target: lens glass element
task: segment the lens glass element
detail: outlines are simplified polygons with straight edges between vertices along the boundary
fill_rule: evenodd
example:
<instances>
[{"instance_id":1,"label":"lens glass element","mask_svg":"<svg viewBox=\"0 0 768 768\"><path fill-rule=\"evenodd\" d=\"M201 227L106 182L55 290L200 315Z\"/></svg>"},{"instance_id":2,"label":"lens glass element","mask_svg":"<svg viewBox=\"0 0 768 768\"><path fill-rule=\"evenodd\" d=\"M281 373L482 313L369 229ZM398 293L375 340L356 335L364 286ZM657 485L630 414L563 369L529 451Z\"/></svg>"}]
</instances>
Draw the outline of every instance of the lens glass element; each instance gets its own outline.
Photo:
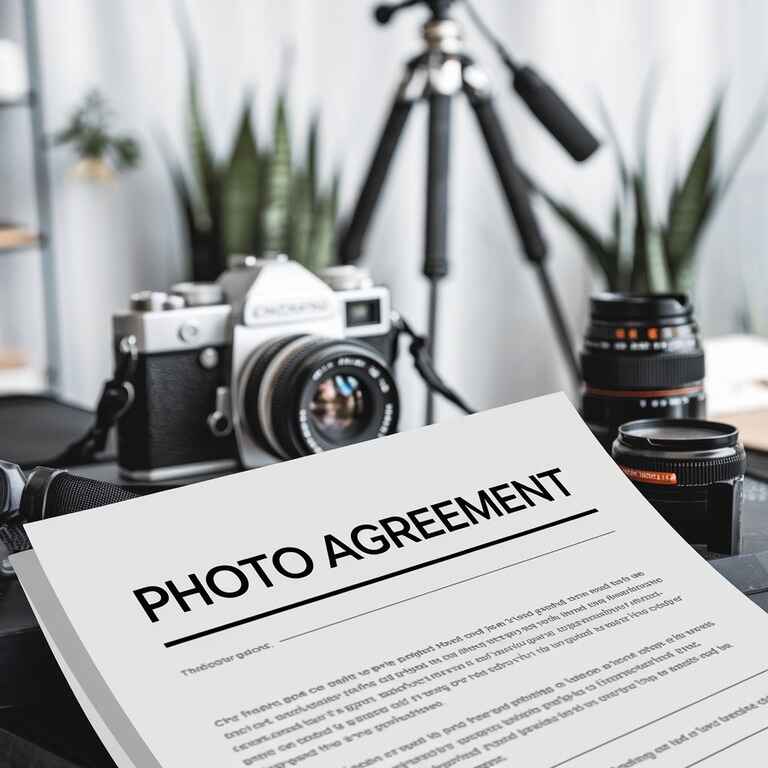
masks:
<instances>
[{"instance_id":1,"label":"lens glass element","mask_svg":"<svg viewBox=\"0 0 768 768\"><path fill-rule=\"evenodd\" d=\"M319 383L309 406L309 413L318 431L331 441L343 443L348 442L365 430L370 422L371 412L371 395L355 375L335 373L325 377Z\"/></svg>"},{"instance_id":2,"label":"lens glass element","mask_svg":"<svg viewBox=\"0 0 768 768\"><path fill-rule=\"evenodd\" d=\"M284 459L294 458L386 435L396 431L399 408L399 398L393 375L385 361L375 349L360 341L302 335L271 340L255 351L250 364L245 367L240 407L252 437L265 451Z\"/></svg>"}]
</instances>

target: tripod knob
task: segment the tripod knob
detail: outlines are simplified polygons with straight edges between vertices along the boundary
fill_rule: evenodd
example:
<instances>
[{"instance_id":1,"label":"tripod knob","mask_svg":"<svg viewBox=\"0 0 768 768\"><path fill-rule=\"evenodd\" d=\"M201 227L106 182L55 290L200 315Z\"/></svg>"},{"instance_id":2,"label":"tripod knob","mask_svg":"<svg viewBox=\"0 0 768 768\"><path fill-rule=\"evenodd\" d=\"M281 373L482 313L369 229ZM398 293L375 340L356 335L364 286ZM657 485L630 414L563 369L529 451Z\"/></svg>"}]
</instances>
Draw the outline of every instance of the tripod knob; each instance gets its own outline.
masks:
<instances>
[{"instance_id":1,"label":"tripod knob","mask_svg":"<svg viewBox=\"0 0 768 768\"><path fill-rule=\"evenodd\" d=\"M384 25L389 22L396 11L396 7L391 5L381 4L374 9L374 18L379 24Z\"/></svg>"},{"instance_id":2,"label":"tripod knob","mask_svg":"<svg viewBox=\"0 0 768 768\"><path fill-rule=\"evenodd\" d=\"M376 6L374 10L374 18L380 25L386 25L397 12L405 8L411 7L423 1L424 0L402 0L401 2L395 3L382 3Z\"/></svg>"}]
</instances>

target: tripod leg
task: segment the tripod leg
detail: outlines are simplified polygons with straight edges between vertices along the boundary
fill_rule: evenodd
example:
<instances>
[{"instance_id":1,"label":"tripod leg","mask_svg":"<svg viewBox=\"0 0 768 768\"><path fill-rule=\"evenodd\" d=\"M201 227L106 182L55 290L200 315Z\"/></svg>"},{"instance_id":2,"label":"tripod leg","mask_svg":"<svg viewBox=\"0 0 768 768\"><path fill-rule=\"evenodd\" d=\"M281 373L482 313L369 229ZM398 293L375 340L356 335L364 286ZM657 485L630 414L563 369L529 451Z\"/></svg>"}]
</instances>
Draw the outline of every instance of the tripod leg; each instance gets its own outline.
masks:
<instances>
[{"instance_id":1,"label":"tripod leg","mask_svg":"<svg viewBox=\"0 0 768 768\"><path fill-rule=\"evenodd\" d=\"M580 385L581 377L567 322L546 265L547 246L540 230L530 202L528 185L516 166L510 145L494 107L492 99L487 90L477 88L465 81L465 89L480 126L522 243L527 258L536 268L542 287L545 299L555 330L557 339L575 384Z\"/></svg>"},{"instance_id":2,"label":"tripod leg","mask_svg":"<svg viewBox=\"0 0 768 768\"><path fill-rule=\"evenodd\" d=\"M339 259L342 264L353 263L361 256L364 239L381 192L393 157L413 103L421 97L423 91L413 94L412 84L418 71L419 60L408 63L406 73L398 90L375 151L351 218L339 245Z\"/></svg>"},{"instance_id":3,"label":"tripod leg","mask_svg":"<svg viewBox=\"0 0 768 768\"><path fill-rule=\"evenodd\" d=\"M447 250L448 214L449 166L451 124L451 95L434 92L429 95L429 118L425 250L424 273L430 282L428 326L429 351L434 361L436 351L434 347L438 321L438 281L448 273ZM425 421L430 425L434 420L434 393L429 389L426 398Z\"/></svg>"}]
</instances>

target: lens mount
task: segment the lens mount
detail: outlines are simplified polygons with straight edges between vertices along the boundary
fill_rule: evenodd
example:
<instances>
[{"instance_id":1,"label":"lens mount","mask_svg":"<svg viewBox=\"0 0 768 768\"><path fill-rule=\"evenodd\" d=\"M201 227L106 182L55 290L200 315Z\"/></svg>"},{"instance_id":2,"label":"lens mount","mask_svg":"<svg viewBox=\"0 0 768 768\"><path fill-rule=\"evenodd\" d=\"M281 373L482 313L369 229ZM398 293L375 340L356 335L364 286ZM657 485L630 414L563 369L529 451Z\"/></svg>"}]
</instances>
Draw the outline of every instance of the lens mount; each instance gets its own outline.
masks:
<instances>
[{"instance_id":1,"label":"lens mount","mask_svg":"<svg viewBox=\"0 0 768 768\"><path fill-rule=\"evenodd\" d=\"M392 374L383 358L369 346L360 342L305 335L279 338L268 343L254 353L253 362L243 371L246 378L242 407L245 419L257 442L270 452L284 459L295 458L390 434L396 430L399 411L398 391Z\"/></svg>"}]
</instances>

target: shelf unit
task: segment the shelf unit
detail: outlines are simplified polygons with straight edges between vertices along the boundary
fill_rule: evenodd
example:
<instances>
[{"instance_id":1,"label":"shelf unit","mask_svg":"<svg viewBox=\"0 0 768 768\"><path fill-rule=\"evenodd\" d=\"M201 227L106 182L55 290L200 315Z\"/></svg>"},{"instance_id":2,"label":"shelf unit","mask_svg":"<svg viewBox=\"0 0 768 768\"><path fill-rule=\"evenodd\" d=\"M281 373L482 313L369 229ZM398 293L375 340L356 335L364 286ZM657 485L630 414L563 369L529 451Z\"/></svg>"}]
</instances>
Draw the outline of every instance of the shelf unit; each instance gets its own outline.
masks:
<instances>
[{"instance_id":1,"label":"shelf unit","mask_svg":"<svg viewBox=\"0 0 768 768\"><path fill-rule=\"evenodd\" d=\"M4 113L13 110L23 110L27 112L27 122L32 155L33 180L36 209L36 232L30 241L0 247L0 271L3 267L1 257L25 251L37 252L41 261L41 287L45 314L46 382L49 389L56 392L59 382L61 356L58 329L58 297L56 281L54 251L51 233L52 229L52 210L42 93L42 82L37 31L37 12L35 0L17 0L22 4L24 33L23 44L30 90L26 95L16 99L0 101L0 120L5 119Z\"/></svg>"}]
</instances>

